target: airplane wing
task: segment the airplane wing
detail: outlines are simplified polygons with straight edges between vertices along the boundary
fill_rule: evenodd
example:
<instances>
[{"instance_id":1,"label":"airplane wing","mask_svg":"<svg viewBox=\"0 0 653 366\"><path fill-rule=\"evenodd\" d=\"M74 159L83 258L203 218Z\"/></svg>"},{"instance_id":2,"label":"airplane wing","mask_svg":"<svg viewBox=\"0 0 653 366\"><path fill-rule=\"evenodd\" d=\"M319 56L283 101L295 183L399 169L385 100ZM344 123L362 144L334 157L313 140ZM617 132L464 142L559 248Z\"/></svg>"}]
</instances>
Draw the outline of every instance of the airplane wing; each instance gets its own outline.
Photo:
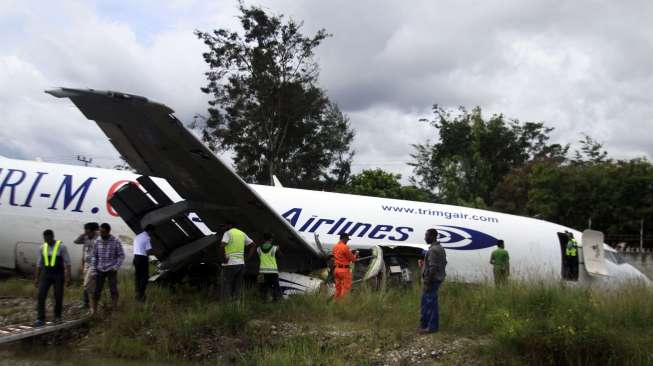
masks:
<instances>
[{"instance_id":1,"label":"airplane wing","mask_svg":"<svg viewBox=\"0 0 653 366\"><path fill-rule=\"evenodd\" d=\"M283 256L279 264L281 270L307 271L323 266L323 260L316 248L301 238L288 222L277 213L233 171L196 138L173 114L173 110L164 105L150 101L144 97L116 92L62 88L46 92L56 97L70 99L88 119L94 120L129 164L140 174L164 178L187 201L204 205L209 204L216 208L202 211L201 219L213 232L218 232L221 224L230 220L257 242L265 231L271 233L282 248Z\"/></svg>"}]
</instances>

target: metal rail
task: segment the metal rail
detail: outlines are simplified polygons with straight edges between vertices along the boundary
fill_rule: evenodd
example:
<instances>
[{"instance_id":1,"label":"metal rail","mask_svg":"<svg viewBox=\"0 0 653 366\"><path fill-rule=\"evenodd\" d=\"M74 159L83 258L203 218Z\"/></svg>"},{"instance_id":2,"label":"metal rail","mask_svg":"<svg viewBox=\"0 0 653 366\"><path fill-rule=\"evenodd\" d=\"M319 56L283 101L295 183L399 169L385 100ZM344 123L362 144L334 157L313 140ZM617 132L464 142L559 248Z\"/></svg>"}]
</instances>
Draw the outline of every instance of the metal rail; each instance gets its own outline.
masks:
<instances>
[{"instance_id":1,"label":"metal rail","mask_svg":"<svg viewBox=\"0 0 653 366\"><path fill-rule=\"evenodd\" d=\"M29 323L18 324L14 325L0 326L0 344L6 343L51 333L62 330L79 326L90 318L87 317L77 319L67 320L57 323L47 322L44 326L36 327Z\"/></svg>"}]
</instances>

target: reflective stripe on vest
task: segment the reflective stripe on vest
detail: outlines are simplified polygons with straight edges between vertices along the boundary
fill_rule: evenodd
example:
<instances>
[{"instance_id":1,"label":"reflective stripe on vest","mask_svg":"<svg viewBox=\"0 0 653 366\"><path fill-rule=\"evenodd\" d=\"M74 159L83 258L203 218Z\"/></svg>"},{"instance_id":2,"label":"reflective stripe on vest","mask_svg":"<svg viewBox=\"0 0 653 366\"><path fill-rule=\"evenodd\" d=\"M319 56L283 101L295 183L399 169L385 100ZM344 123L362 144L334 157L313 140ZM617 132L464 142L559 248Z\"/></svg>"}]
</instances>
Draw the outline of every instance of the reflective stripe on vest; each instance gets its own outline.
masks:
<instances>
[{"instance_id":1,"label":"reflective stripe on vest","mask_svg":"<svg viewBox=\"0 0 653 366\"><path fill-rule=\"evenodd\" d=\"M278 273L278 269L276 259L276 248L272 247L267 253L263 252L261 248L257 248L258 254L259 254L260 264L259 273Z\"/></svg>"},{"instance_id":2,"label":"reflective stripe on vest","mask_svg":"<svg viewBox=\"0 0 653 366\"><path fill-rule=\"evenodd\" d=\"M233 228L228 231L230 235L230 239L225 248L225 253L228 258L233 258L244 259L245 239L246 236L245 233L237 229Z\"/></svg>"},{"instance_id":3,"label":"reflective stripe on vest","mask_svg":"<svg viewBox=\"0 0 653 366\"><path fill-rule=\"evenodd\" d=\"M44 265L46 267L54 267L56 262L56 258L58 250L60 244L60 240L56 240L51 256L51 258L49 261L48 254L48 243L44 243L42 247L42 253Z\"/></svg>"}]
</instances>

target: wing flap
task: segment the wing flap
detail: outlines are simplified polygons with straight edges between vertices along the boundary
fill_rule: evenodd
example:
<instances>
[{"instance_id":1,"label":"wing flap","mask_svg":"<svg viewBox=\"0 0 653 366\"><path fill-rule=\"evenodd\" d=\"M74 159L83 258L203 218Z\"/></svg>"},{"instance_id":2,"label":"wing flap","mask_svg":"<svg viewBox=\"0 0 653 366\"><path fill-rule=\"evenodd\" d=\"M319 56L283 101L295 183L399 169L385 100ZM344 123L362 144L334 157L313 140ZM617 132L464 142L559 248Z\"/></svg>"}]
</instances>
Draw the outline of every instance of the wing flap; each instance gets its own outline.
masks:
<instances>
[{"instance_id":1,"label":"wing flap","mask_svg":"<svg viewBox=\"0 0 653 366\"><path fill-rule=\"evenodd\" d=\"M290 270L312 269L323 265L323 261L317 250L301 238L288 222L277 213L233 171L217 157L175 118L171 109L164 105L152 102L143 97L114 92L72 89L59 89L47 92L58 97L68 97L88 119L94 120L129 164L141 174L164 178L184 199L194 202L208 202L217 205L237 208L229 211L209 210L200 217L211 230L218 232L221 224L227 221L233 222L246 231L254 240L259 240L263 232L270 232L282 246L287 259L280 261L280 266Z\"/></svg>"}]
</instances>

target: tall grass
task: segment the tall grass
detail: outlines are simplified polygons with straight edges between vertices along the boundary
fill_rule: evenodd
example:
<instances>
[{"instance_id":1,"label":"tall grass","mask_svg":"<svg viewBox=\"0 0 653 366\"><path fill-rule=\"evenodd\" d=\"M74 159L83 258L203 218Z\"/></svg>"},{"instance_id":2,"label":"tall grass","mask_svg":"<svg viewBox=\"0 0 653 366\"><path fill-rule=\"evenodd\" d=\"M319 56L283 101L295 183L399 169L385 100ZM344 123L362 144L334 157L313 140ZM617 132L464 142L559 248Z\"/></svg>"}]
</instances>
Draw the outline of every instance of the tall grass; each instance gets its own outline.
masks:
<instances>
[{"instance_id":1,"label":"tall grass","mask_svg":"<svg viewBox=\"0 0 653 366\"><path fill-rule=\"evenodd\" d=\"M254 365L273 364L360 364L368 362L371 350L399 346L415 341L419 315L420 288L416 287L377 292L360 287L343 303L328 302L325 294L295 296L277 303L260 303L254 293L247 293L242 301L226 304L218 303L210 293L179 288L175 291L150 285L146 305L133 301L132 278L123 276L120 280L121 304L118 310L95 319L85 344L99 352L130 359L149 360L211 359L232 363ZM587 364L653 364L653 289L642 285L633 284L610 290L598 288L570 287L548 283L512 283L500 288L484 284L467 284L446 282L440 290L441 332L448 338L465 337L479 340L479 346L472 350L488 364L570 365ZM292 324L297 330L290 334L283 334L282 324ZM271 334L270 325L278 325L279 335ZM3 293L10 287L0 285Z\"/></svg>"},{"instance_id":2,"label":"tall grass","mask_svg":"<svg viewBox=\"0 0 653 366\"><path fill-rule=\"evenodd\" d=\"M37 289L34 285L33 278L29 277L10 277L12 278L0 279L0 297L22 297L35 298L37 294ZM81 298L81 295L83 291L81 287L81 283L77 281L73 281L70 287L65 288L65 293L64 300L76 301ZM50 294L53 294L53 289L51 287Z\"/></svg>"},{"instance_id":3,"label":"tall grass","mask_svg":"<svg viewBox=\"0 0 653 366\"><path fill-rule=\"evenodd\" d=\"M508 364L523 361L536 365L545 364L637 364L653 362L653 300L653 290L642 285L633 284L614 290L580 287L569 288L564 286L541 283L515 283L504 287L449 285L442 295L443 328L451 332L488 335L492 341L485 351L491 362L502 364Z\"/></svg>"}]
</instances>

